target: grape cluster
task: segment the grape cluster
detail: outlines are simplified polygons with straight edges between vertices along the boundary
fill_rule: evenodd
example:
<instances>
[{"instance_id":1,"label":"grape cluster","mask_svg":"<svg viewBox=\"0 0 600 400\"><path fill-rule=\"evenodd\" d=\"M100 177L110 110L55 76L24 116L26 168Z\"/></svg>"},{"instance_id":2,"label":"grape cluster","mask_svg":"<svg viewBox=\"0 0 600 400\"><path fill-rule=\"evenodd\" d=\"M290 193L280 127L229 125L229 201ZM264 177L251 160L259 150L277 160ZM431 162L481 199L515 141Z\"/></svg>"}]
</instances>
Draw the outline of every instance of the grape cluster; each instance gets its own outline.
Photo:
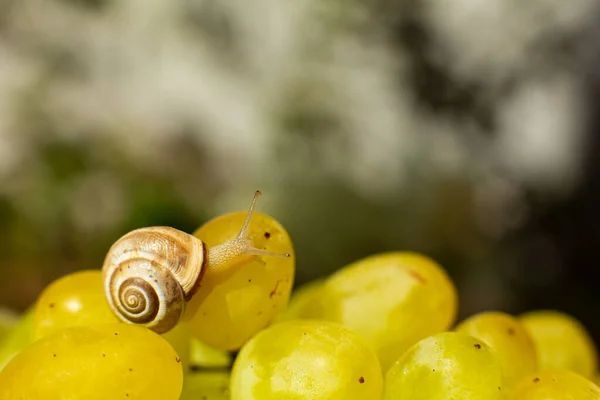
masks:
<instances>
[{"instance_id":1,"label":"grape cluster","mask_svg":"<svg viewBox=\"0 0 600 400\"><path fill-rule=\"evenodd\" d=\"M292 254L291 258L245 256L229 269L203 279L195 297L190 300L183 319L170 331L159 334L145 327L118 320L107 303L100 270L78 271L60 278L48 285L31 308L18 318L10 313L0 314L0 400L107 399L186 400L499 400L600 399L597 350L585 327L573 317L557 311L537 310L519 316L490 310L457 322L458 293L453 281L441 265L425 255L408 252L393 252L374 255L354 262L327 276L292 290L295 264L291 240L282 225L267 215L255 214L250 226L250 238L254 247L272 252ZM193 234L211 247L235 236L246 215L240 212L216 217Z\"/></svg>"}]
</instances>

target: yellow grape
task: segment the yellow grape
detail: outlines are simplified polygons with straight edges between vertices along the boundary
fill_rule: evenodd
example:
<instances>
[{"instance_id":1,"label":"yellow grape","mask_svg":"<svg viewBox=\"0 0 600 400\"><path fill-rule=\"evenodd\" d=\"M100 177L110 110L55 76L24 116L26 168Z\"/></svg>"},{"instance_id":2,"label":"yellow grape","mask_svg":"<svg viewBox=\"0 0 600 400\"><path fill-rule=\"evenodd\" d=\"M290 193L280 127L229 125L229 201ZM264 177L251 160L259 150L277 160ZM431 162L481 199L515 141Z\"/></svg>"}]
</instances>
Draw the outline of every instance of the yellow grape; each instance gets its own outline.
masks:
<instances>
[{"instance_id":1,"label":"yellow grape","mask_svg":"<svg viewBox=\"0 0 600 400\"><path fill-rule=\"evenodd\" d=\"M71 327L51 334L33 343L12 359L0 373L0 399L42 399L46 400L71 399L115 399L178 400L182 389L183 375L181 363L176 353L166 340L152 331L133 325L116 323L98 325Z\"/></svg>"},{"instance_id":2,"label":"yellow grape","mask_svg":"<svg viewBox=\"0 0 600 400\"><path fill-rule=\"evenodd\" d=\"M502 372L500 364L491 348L484 342L469 335L457 332L444 332L421 340L408 350L400 359L396 361L386 374L384 400L498 400L503 398L502 385Z\"/></svg>"},{"instance_id":3,"label":"yellow grape","mask_svg":"<svg viewBox=\"0 0 600 400\"><path fill-rule=\"evenodd\" d=\"M197 339L192 337L190 344L190 364L192 367L207 368L227 368L231 365L232 357L229 352L215 348L204 343Z\"/></svg>"},{"instance_id":4,"label":"yellow grape","mask_svg":"<svg viewBox=\"0 0 600 400\"><path fill-rule=\"evenodd\" d=\"M511 387L526 375L537 371L537 356L534 343L526 329L514 316L501 312L483 312L468 318L456 327L455 331L466 333L486 342L495 352L504 372L506 386Z\"/></svg>"},{"instance_id":5,"label":"yellow grape","mask_svg":"<svg viewBox=\"0 0 600 400\"><path fill-rule=\"evenodd\" d=\"M531 375L521 380L514 390L508 398L510 400L600 400L600 389L596 384L580 375L568 370L546 370Z\"/></svg>"},{"instance_id":6,"label":"yellow grape","mask_svg":"<svg viewBox=\"0 0 600 400\"><path fill-rule=\"evenodd\" d=\"M197 372L189 373L184 376L183 390L180 400L229 400L229 388L230 376L229 372L225 371L217 372Z\"/></svg>"},{"instance_id":7,"label":"yellow grape","mask_svg":"<svg viewBox=\"0 0 600 400\"><path fill-rule=\"evenodd\" d=\"M549 310L540 310L523 314L519 319L528 331L533 339L537 349L539 368L543 370L548 369L567 369L577 373L587 378L592 378L597 369L597 349L591 337L584 326L577 320L571 316L561 312Z\"/></svg>"},{"instance_id":8,"label":"yellow grape","mask_svg":"<svg viewBox=\"0 0 600 400\"><path fill-rule=\"evenodd\" d=\"M375 353L361 337L341 325L326 321L304 320L293 320L275 324L260 332L244 345L234 363L230 387L232 400L315 400L319 399L338 400L356 400L379 399L382 391L382 371Z\"/></svg>"},{"instance_id":9,"label":"yellow grape","mask_svg":"<svg viewBox=\"0 0 600 400\"><path fill-rule=\"evenodd\" d=\"M256 333L270 324L287 305L293 283L295 267L295 258L291 240L287 232L276 220L264 214L254 213L249 226L250 237L255 247L282 254L289 253L291 257L253 256L244 256L238 264L219 274L205 274L199 290L189 303L186 318L191 318L190 330L193 336L211 346L224 350L237 350ZM210 247L236 237L246 217L247 212L236 212L222 215L211 220L200 227L194 234Z\"/></svg>"},{"instance_id":10,"label":"yellow grape","mask_svg":"<svg viewBox=\"0 0 600 400\"><path fill-rule=\"evenodd\" d=\"M188 323L184 321L180 321L174 328L167 332L160 335L171 345L179 357L184 371L188 370L190 366L191 350L191 337Z\"/></svg>"},{"instance_id":11,"label":"yellow grape","mask_svg":"<svg viewBox=\"0 0 600 400\"><path fill-rule=\"evenodd\" d=\"M35 306L34 327L34 335L36 339L43 337L67 327L119 322L108 306L103 289L100 270L86 270L72 273L59 278L48 285L40 295Z\"/></svg>"},{"instance_id":12,"label":"yellow grape","mask_svg":"<svg viewBox=\"0 0 600 400\"><path fill-rule=\"evenodd\" d=\"M325 281L324 279L317 279L304 284L293 290L287 308L278 316L277 321L283 321L297 319L319 319L322 314L321 310L320 293Z\"/></svg>"},{"instance_id":13,"label":"yellow grape","mask_svg":"<svg viewBox=\"0 0 600 400\"><path fill-rule=\"evenodd\" d=\"M101 270L86 270L72 273L59 278L48 285L41 294L35 306L34 325L34 334L35 340L68 327L83 326L120 322L114 315L107 302L103 287ZM190 342L190 335L186 324L181 323L172 330L162 335L174 347L182 361L183 367L187 368L189 364Z\"/></svg>"},{"instance_id":14,"label":"yellow grape","mask_svg":"<svg viewBox=\"0 0 600 400\"><path fill-rule=\"evenodd\" d=\"M357 261L341 269L328 278L320 294L323 318L343 324L366 338L377 352L384 371L411 346L419 340L430 335L447 330L454 323L457 309L457 292L452 281L442 267L428 257L419 254L407 252L393 252L371 256Z\"/></svg>"},{"instance_id":15,"label":"yellow grape","mask_svg":"<svg viewBox=\"0 0 600 400\"><path fill-rule=\"evenodd\" d=\"M34 321L34 308L30 308L22 315L7 335L0 343L0 372L8 362L23 349L34 341L33 333Z\"/></svg>"}]
</instances>

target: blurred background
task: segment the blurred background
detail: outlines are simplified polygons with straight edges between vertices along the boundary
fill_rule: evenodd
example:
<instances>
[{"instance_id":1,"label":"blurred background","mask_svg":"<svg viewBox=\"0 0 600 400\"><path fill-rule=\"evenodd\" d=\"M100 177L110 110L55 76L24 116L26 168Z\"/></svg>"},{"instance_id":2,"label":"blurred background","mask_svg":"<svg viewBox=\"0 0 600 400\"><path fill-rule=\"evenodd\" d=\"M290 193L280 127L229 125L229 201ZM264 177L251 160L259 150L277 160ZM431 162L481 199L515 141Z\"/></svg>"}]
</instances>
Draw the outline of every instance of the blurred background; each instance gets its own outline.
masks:
<instances>
[{"instance_id":1,"label":"blurred background","mask_svg":"<svg viewBox=\"0 0 600 400\"><path fill-rule=\"evenodd\" d=\"M404 0L360 1L190 0L167 1L147 0L0 0L0 304L20 311L31 305L47 283L71 271L100 267L110 245L126 231L147 225L169 225L190 232L220 213L246 209L256 188L264 192L257 209L275 217L289 230L297 250L297 285L330 273L356 259L387 250L412 250L426 253L444 265L455 280L461 296L461 318L488 308L516 313L535 308L554 308L569 312L584 322L600 344L599 285L600 227L600 115L600 8L595 0Z\"/></svg>"}]
</instances>

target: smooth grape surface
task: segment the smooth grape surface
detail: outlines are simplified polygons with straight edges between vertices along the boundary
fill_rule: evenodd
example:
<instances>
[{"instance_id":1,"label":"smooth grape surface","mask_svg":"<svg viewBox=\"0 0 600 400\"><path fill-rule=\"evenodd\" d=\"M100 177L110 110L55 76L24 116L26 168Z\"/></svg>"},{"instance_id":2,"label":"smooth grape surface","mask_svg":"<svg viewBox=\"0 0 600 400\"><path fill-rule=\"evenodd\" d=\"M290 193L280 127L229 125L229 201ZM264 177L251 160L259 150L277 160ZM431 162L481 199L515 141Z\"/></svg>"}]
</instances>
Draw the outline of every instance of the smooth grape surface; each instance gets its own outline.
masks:
<instances>
[{"instance_id":1,"label":"smooth grape surface","mask_svg":"<svg viewBox=\"0 0 600 400\"><path fill-rule=\"evenodd\" d=\"M197 372L185 374L182 394L180 400L229 400L229 388L230 376L229 372L224 371L222 372Z\"/></svg>"},{"instance_id":2,"label":"smooth grape surface","mask_svg":"<svg viewBox=\"0 0 600 400\"><path fill-rule=\"evenodd\" d=\"M454 323L457 310L457 292L453 283L441 266L429 258L418 254L405 252L394 252L372 256L353 263L336 272L327 279L320 296L322 304L323 318L343 324L366 338L376 351L383 367L384 371L413 344L424 337L447 330Z\"/></svg>"},{"instance_id":3,"label":"smooth grape surface","mask_svg":"<svg viewBox=\"0 0 600 400\"><path fill-rule=\"evenodd\" d=\"M187 371L191 365L191 337L189 329L189 324L184 321L180 321L174 328L167 332L160 335L162 337L172 346L180 359L184 371Z\"/></svg>"},{"instance_id":4,"label":"smooth grape surface","mask_svg":"<svg viewBox=\"0 0 600 400\"><path fill-rule=\"evenodd\" d=\"M33 333L34 323L34 308L30 308L22 315L20 317L18 321L12 328L4 339L0 343L0 372L8 362L22 350L34 341Z\"/></svg>"},{"instance_id":5,"label":"smooth grape surface","mask_svg":"<svg viewBox=\"0 0 600 400\"><path fill-rule=\"evenodd\" d=\"M500 364L491 348L482 341L464 333L452 332L446 332L423 339L416 344L390 368L386 376L384 400L498 400L503 398L502 385L502 372Z\"/></svg>"},{"instance_id":6,"label":"smooth grape surface","mask_svg":"<svg viewBox=\"0 0 600 400\"><path fill-rule=\"evenodd\" d=\"M102 270L87 270L72 273L58 279L47 286L39 297L35 307L34 324L34 335L36 339L43 337L68 327L83 326L121 322L112 312L106 299L102 282ZM187 369L189 364L190 346L190 334L186 324L181 323L170 331L162 335L175 349L182 361L183 366Z\"/></svg>"},{"instance_id":7,"label":"smooth grape surface","mask_svg":"<svg viewBox=\"0 0 600 400\"><path fill-rule=\"evenodd\" d=\"M282 321L298 319L320 319L322 315L320 298L322 289L326 280L322 279L317 279L304 284L293 290L287 308L278 316L277 321Z\"/></svg>"},{"instance_id":8,"label":"smooth grape surface","mask_svg":"<svg viewBox=\"0 0 600 400\"><path fill-rule=\"evenodd\" d=\"M380 365L374 352L361 337L341 325L326 321L294 320L275 324L257 334L241 350L234 364L230 387L232 400L357 400L380 399L382 390L382 373Z\"/></svg>"},{"instance_id":9,"label":"smooth grape surface","mask_svg":"<svg viewBox=\"0 0 600 400\"><path fill-rule=\"evenodd\" d=\"M576 373L566 370L546 370L531 375L521 380L509 397L509 400L600 400L600 389L596 384Z\"/></svg>"},{"instance_id":10,"label":"smooth grape surface","mask_svg":"<svg viewBox=\"0 0 600 400\"><path fill-rule=\"evenodd\" d=\"M68 327L119 322L110 309L105 297L100 270L86 270L72 273L59 278L48 285L38 298L35 309L34 337L37 339Z\"/></svg>"},{"instance_id":11,"label":"smooth grape surface","mask_svg":"<svg viewBox=\"0 0 600 400\"><path fill-rule=\"evenodd\" d=\"M42 399L46 400L73 399L99 400L114 399L178 400L182 389L183 375L181 363L176 353L166 340L150 330L137 326L119 323L67 328L49 335L33 343L13 358L0 373L0 399Z\"/></svg>"},{"instance_id":12,"label":"smooth grape surface","mask_svg":"<svg viewBox=\"0 0 600 400\"><path fill-rule=\"evenodd\" d=\"M514 317L508 314L500 312L483 312L468 318L456 327L456 331L466 333L484 341L494 350L503 370L507 387L512 387L521 379L537 370L537 356L534 343L524 326Z\"/></svg>"},{"instance_id":13,"label":"smooth grape surface","mask_svg":"<svg viewBox=\"0 0 600 400\"><path fill-rule=\"evenodd\" d=\"M290 258L263 256L259 257L249 256L243 258L240 263L228 267L225 272L213 276L208 269L197 293L190 301L186 318L191 318L190 328L192 335L207 344L223 350L237 350L255 334L273 322L277 315L287 306L294 279L295 265L295 258L291 240L284 228L274 219L264 214L254 213L249 227L250 237L256 248L284 254L289 252ZM246 212L237 212L219 216L203 225L193 234L211 247L236 237L246 218Z\"/></svg>"},{"instance_id":14,"label":"smooth grape surface","mask_svg":"<svg viewBox=\"0 0 600 400\"><path fill-rule=\"evenodd\" d=\"M585 327L574 318L561 312L546 310L539 310L521 315L520 320L532 337L537 349L539 368L543 370L548 369L567 369L591 379L596 371L598 363L596 347Z\"/></svg>"}]
</instances>

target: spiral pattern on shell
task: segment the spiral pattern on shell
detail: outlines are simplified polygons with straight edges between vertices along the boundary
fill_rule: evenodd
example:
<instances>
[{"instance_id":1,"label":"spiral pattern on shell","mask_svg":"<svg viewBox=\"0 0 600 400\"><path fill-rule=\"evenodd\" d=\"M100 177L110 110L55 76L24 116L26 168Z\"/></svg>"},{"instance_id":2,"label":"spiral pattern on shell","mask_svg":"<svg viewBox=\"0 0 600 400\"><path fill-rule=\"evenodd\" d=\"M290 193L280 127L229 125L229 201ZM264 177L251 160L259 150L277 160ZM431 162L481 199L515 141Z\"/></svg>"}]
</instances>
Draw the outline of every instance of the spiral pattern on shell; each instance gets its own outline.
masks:
<instances>
[{"instance_id":1,"label":"spiral pattern on shell","mask_svg":"<svg viewBox=\"0 0 600 400\"><path fill-rule=\"evenodd\" d=\"M127 313L127 320L139 324L143 324L148 323L154 320L158 313L159 304L160 300L154 288L147 282L140 278L127 278L118 289L118 301Z\"/></svg>"},{"instance_id":2,"label":"spiral pattern on shell","mask_svg":"<svg viewBox=\"0 0 600 400\"><path fill-rule=\"evenodd\" d=\"M120 238L109 250L103 268L104 288L109 305L117 317L125 322L144 326L158 333L167 332L175 326L183 315L186 302L198 288L204 271L205 251L204 243L190 235L172 228L164 227L153 227L135 230Z\"/></svg>"}]
</instances>

